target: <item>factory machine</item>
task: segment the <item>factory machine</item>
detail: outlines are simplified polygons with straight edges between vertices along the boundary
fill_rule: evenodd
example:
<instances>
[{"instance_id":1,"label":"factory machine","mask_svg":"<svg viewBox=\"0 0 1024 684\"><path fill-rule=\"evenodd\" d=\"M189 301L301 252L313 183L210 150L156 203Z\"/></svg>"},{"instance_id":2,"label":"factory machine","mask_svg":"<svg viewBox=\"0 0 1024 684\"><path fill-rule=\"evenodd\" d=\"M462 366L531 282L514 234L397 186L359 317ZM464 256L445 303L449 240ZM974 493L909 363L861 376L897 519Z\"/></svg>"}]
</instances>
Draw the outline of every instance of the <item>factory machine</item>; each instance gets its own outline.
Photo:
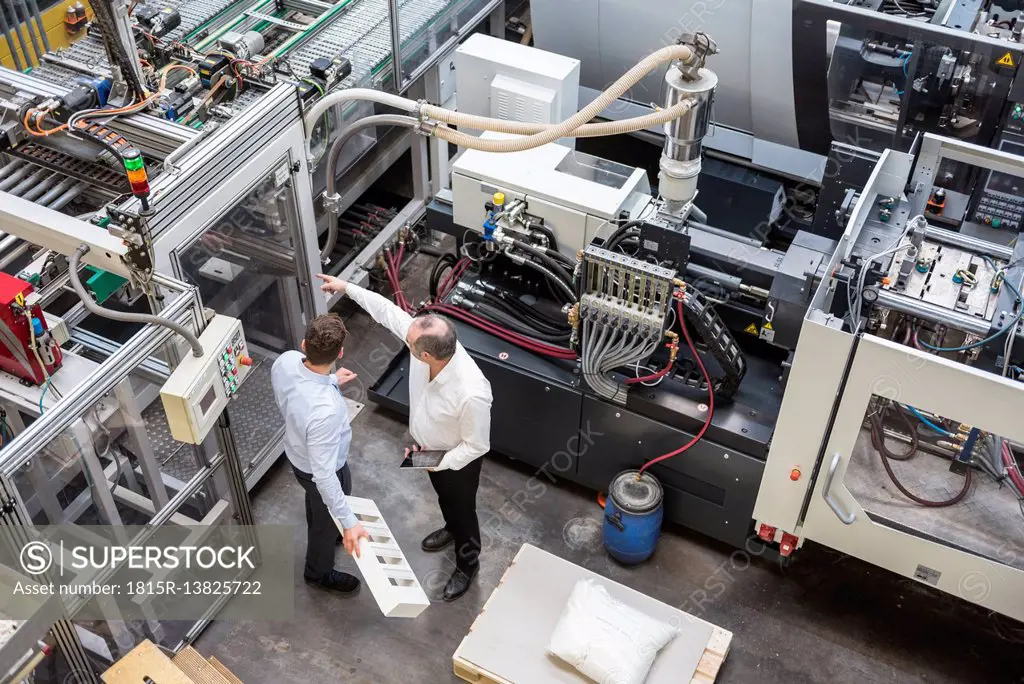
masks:
<instances>
[{"instance_id":1,"label":"factory machine","mask_svg":"<svg viewBox=\"0 0 1024 684\"><path fill-rule=\"evenodd\" d=\"M417 199L403 206L368 204L360 196L412 144L413 134L370 127L349 138L327 166L326 148L347 121L367 118L386 105L355 101L319 111L307 144L302 116L332 93L363 89L431 91L440 102L446 97L439 74L449 68L441 59L500 6L491 23L504 30L501 0L442 0L420 1L356 0L243 3L224 0L137 2L109 0L91 3L95 16L69 48L39 52L39 61L28 73L0 68L0 192L0 222L19 222L21 233L1 226L0 267L36 289L71 341L97 360L105 359L130 337L134 329L84 318L85 307L67 295L67 256L38 249L34 233L54 222L72 222L81 231L106 231L128 243L139 273L162 274L198 287L205 306L245 324L252 378L228 410L250 488L282 453L282 432L269 384L270 365L280 352L298 347L307 319L327 309L311 277L323 270L355 279L365 278L383 244L393 241L422 215L427 188L416 187ZM100 304L130 311L148 304L122 275L95 268L87 274L86 287ZM35 313L44 357L12 358L5 371L20 363L25 377L38 382L41 362L51 370L61 367L60 344L52 345L48 319ZM141 406L142 418L173 449L173 437L154 394ZM13 34L40 40L28 22ZM17 297L17 287L0 287L2 297ZM343 216L328 229L328 209ZM20 316L15 323L25 329L30 317ZM190 467L182 462L180 476L187 479ZM164 454L172 466L180 457Z\"/></svg>"},{"instance_id":2,"label":"factory machine","mask_svg":"<svg viewBox=\"0 0 1024 684\"><path fill-rule=\"evenodd\" d=\"M493 110L498 84L524 76L522 59L481 82L491 88L492 115L457 118L424 104L406 106L431 133L466 148L451 164L451 190L430 205L427 226L456 236L457 252L439 260L430 279L431 299L417 308L394 286L400 306L455 318L461 341L493 384L492 449L537 469L536 479L571 480L603 493L614 483L642 489L648 480L619 473L640 470L657 477L668 519L735 545L763 544L790 559L806 540L817 541L1013 618L1022 619L1020 558L1024 436L1014 418L1024 406L1022 353L1015 345L1024 308L1024 256L1014 244L1021 227L1013 209L1024 174L1024 158L998 146L1018 128L1019 110L1004 101L992 138L984 144L920 129L907 146L889 140L883 153L835 139L821 162L829 168L803 215L793 210L788 179L705 153L723 81L715 68L727 53L709 34L695 32L644 60L564 125L502 121ZM656 190L646 170L594 154L591 139L646 128L659 116ZM661 106L645 117L584 124L652 73L663 73ZM370 392L375 401L406 412L408 354L402 351ZM546 87L519 86L521 113L557 102ZM484 131L478 136L450 133L447 123Z\"/></svg>"},{"instance_id":3,"label":"factory machine","mask_svg":"<svg viewBox=\"0 0 1024 684\"><path fill-rule=\"evenodd\" d=\"M187 528L190 541L202 541L205 528L252 522L247 493L280 455L283 430L269 383L270 366L280 352L298 347L308 318L327 310L312 275L324 270L364 279L382 246L406 238L424 211L425 186L404 207L358 206L362 192L410 147L418 164L427 168L425 139L376 127L348 138L327 165L325 155L346 121L371 119L380 103L367 101L320 108L307 130L304 116L338 91L430 91L441 103L452 94L441 84L442 58L486 19L503 30L499 0L284 2L91 2L94 15L71 46L50 52L36 21L0 30L36 49L30 70L0 68L0 426L1 545L18 549L44 525L100 525ZM224 602L213 605L203 620L165 621L156 598L143 620L128 619L111 607L100 621L77 605L41 606L38 619L9 621L0 605L0 679L35 670L35 682L88 682L145 638L173 650L193 640ZM6 587L18 577L3 568L0 581Z\"/></svg>"}]
</instances>

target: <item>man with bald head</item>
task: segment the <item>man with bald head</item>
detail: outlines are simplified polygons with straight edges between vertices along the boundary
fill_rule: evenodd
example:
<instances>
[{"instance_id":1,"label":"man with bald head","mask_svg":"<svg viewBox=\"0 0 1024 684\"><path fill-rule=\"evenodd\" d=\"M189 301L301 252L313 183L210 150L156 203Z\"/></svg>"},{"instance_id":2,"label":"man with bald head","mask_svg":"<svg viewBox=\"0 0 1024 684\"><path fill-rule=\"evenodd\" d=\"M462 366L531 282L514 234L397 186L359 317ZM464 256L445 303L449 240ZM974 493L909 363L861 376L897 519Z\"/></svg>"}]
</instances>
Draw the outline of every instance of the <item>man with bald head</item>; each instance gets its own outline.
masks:
<instances>
[{"instance_id":1,"label":"man with bald head","mask_svg":"<svg viewBox=\"0 0 1024 684\"><path fill-rule=\"evenodd\" d=\"M444 589L443 600L452 601L464 594L477 571L481 546L476 501L482 463L480 457L489 450L490 416L492 396L489 382L457 339L456 330L448 319L432 314L413 317L380 295L330 276L320 275L324 292L345 294L408 346L412 360L409 381L410 405L410 432L418 449L446 451L443 461L428 474L437 495L445 525L427 536L420 545L425 551L436 552L455 544L456 568Z\"/></svg>"}]
</instances>

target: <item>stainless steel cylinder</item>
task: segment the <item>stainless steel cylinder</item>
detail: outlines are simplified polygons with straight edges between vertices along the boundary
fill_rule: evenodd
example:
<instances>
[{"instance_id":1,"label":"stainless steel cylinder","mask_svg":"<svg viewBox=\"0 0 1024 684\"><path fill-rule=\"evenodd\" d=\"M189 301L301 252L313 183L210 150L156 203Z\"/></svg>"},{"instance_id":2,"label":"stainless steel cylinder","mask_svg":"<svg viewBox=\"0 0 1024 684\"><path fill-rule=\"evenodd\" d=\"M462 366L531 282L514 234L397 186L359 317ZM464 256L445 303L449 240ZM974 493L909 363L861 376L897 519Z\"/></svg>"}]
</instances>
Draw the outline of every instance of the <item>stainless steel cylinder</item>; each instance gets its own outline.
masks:
<instances>
[{"instance_id":1,"label":"stainless steel cylinder","mask_svg":"<svg viewBox=\"0 0 1024 684\"><path fill-rule=\"evenodd\" d=\"M711 111L718 80L717 75L711 70L704 68L699 69L697 80L688 80L677 66L673 65L668 69L665 79L665 94L664 107L669 108L676 105L683 100L690 99L695 101L694 105L682 116L664 124L665 141L663 155L669 159L680 162L694 161L700 158L702 141L707 133L711 120Z\"/></svg>"},{"instance_id":2,"label":"stainless steel cylinder","mask_svg":"<svg viewBox=\"0 0 1024 684\"><path fill-rule=\"evenodd\" d=\"M947 309L943 307L884 289L878 289L878 304L883 307L937 324L945 325L949 327L981 337L988 335L990 330L990 322L958 311Z\"/></svg>"}]
</instances>

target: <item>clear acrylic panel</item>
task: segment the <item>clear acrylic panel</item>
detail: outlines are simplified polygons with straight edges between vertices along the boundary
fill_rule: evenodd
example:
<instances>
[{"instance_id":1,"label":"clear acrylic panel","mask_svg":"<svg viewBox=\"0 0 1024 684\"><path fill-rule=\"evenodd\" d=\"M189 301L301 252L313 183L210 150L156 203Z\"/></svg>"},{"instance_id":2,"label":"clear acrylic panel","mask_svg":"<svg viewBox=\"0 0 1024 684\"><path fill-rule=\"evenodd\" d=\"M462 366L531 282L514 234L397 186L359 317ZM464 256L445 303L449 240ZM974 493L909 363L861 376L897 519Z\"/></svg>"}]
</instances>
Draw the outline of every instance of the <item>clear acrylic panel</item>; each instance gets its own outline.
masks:
<instances>
[{"instance_id":1,"label":"clear acrylic panel","mask_svg":"<svg viewBox=\"0 0 1024 684\"><path fill-rule=\"evenodd\" d=\"M399 25L401 38L401 68L402 78L396 89L403 91L410 83L420 66L437 56L440 48L450 39L469 21L478 15L488 4L488 0L398 0Z\"/></svg>"},{"instance_id":2,"label":"clear acrylic panel","mask_svg":"<svg viewBox=\"0 0 1024 684\"><path fill-rule=\"evenodd\" d=\"M298 348L304 331L302 316L303 307L298 280L300 249L295 195L286 158L282 161L194 241L177 254L183 280L198 286L205 304L222 314L239 318L242 322L253 363L245 388L231 404L228 411L232 424L232 431L244 469L249 469L264 458L283 429L270 386L270 369L275 358L286 350Z\"/></svg>"}]
</instances>

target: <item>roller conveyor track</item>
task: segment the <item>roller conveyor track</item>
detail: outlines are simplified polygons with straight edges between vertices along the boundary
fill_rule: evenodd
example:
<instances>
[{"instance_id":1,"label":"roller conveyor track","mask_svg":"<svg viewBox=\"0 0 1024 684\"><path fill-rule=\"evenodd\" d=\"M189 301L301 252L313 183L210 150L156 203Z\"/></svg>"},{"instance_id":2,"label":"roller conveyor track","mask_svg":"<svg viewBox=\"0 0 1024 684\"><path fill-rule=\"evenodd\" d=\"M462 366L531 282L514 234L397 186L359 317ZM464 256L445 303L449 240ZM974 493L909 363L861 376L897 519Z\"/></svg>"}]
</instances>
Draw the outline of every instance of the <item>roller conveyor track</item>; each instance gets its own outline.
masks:
<instances>
[{"instance_id":1,"label":"roller conveyor track","mask_svg":"<svg viewBox=\"0 0 1024 684\"><path fill-rule=\"evenodd\" d=\"M349 58L353 67L352 73L344 83L344 87L368 86L373 76L390 62L392 44L388 0L350 0L346 9L284 54L296 77L303 78L309 75L309 63L319 57L332 58L342 53ZM34 71L33 75L56 84L65 84L87 73L105 72L109 69L103 42L95 36L87 36L48 59ZM148 3L158 7L175 7L182 16L182 24L162 39L183 41L186 36L207 24L218 26L252 7L256 3L233 0L189 0L181 2L166 1ZM434 22L469 9L484 6L486 0L404 0L399 3L399 17L403 45L411 46ZM244 100L238 104L243 108L249 100ZM70 68L81 64L81 71Z\"/></svg>"}]
</instances>

